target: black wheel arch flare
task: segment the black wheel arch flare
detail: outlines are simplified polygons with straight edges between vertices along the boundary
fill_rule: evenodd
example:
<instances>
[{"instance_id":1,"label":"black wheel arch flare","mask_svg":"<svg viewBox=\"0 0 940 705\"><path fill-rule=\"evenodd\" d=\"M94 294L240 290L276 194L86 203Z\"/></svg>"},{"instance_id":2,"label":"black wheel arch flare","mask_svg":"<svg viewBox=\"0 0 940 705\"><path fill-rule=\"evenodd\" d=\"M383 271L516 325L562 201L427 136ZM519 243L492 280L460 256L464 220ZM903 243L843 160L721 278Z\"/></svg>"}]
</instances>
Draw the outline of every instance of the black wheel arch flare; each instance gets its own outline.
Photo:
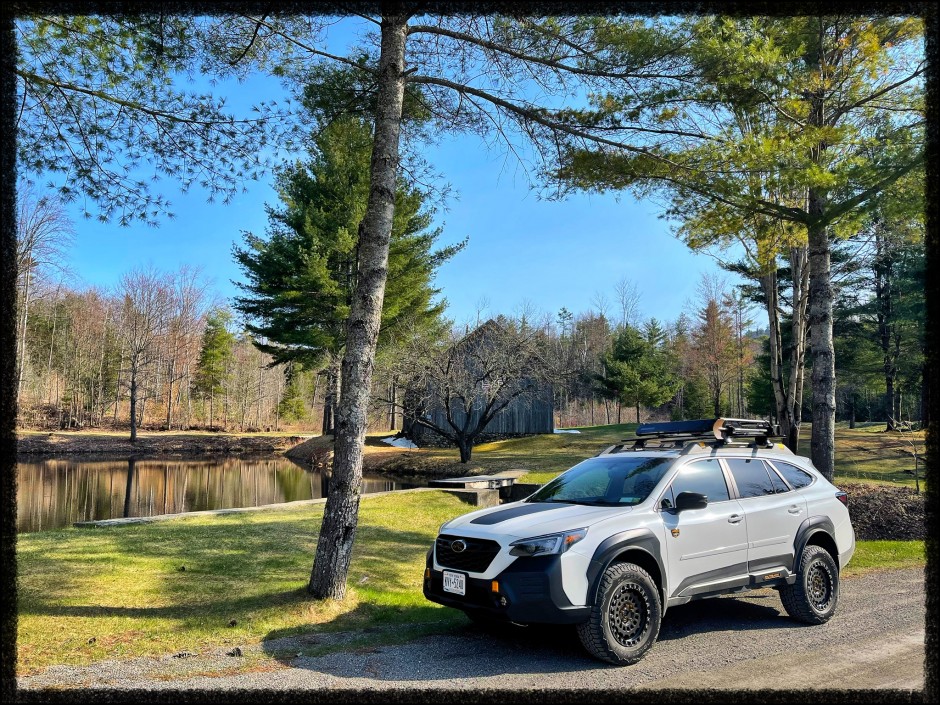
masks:
<instances>
[{"instance_id":1,"label":"black wheel arch flare","mask_svg":"<svg viewBox=\"0 0 940 705\"><path fill-rule=\"evenodd\" d=\"M637 562L649 572L658 586L662 605L665 611L667 591L667 574L662 557L662 546L657 536L649 528L639 528L616 533L602 541L595 551L587 571L588 584L587 605L594 605L602 576L608 567L626 554L637 554L637 559L630 562ZM655 566L655 572L648 569Z\"/></svg>"},{"instance_id":2,"label":"black wheel arch flare","mask_svg":"<svg viewBox=\"0 0 940 705\"><path fill-rule=\"evenodd\" d=\"M836 564L837 568L841 569L839 561L838 545L835 540L835 531L833 523L829 517L822 515L814 515L806 518L799 526L794 541L794 564L791 571L796 572L800 569L799 562L804 549L813 537L821 533L826 534L826 539L819 541L819 536L814 542L829 552Z\"/></svg>"}]
</instances>

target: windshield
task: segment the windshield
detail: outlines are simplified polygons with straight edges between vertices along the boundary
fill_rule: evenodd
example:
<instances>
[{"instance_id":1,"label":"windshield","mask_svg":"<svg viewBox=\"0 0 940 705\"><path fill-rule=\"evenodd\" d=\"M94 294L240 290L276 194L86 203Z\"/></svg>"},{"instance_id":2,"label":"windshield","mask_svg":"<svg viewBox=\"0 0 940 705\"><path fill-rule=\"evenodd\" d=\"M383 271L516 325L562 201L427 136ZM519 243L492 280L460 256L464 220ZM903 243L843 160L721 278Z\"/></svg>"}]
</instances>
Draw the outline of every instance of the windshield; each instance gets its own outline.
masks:
<instances>
[{"instance_id":1,"label":"windshield","mask_svg":"<svg viewBox=\"0 0 940 705\"><path fill-rule=\"evenodd\" d=\"M527 502L554 502L606 506L634 506L644 501L662 478L673 458L662 457L602 456L586 460L557 477L537 491Z\"/></svg>"}]
</instances>

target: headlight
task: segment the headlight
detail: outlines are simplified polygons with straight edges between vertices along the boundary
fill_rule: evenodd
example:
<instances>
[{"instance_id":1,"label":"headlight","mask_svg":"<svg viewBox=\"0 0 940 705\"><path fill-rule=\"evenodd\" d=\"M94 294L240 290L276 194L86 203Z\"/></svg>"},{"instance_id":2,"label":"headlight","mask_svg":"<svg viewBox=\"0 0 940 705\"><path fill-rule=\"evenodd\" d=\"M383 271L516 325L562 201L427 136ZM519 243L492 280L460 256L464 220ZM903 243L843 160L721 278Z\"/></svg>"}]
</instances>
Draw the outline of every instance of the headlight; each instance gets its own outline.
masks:
<instances>
[{"instance_id":1,"label":"headlight","mask_svg":"<svg viewBox=\"0 0 940 705\"><path fill-rule=\"evenodd\" d=\"M584 538L586 534L586 527L566 532L518 540L511 543L510 555L519 556L531 556L555 554L559 554L564 552L573 545Z\"/></svg>"}]
</instances>

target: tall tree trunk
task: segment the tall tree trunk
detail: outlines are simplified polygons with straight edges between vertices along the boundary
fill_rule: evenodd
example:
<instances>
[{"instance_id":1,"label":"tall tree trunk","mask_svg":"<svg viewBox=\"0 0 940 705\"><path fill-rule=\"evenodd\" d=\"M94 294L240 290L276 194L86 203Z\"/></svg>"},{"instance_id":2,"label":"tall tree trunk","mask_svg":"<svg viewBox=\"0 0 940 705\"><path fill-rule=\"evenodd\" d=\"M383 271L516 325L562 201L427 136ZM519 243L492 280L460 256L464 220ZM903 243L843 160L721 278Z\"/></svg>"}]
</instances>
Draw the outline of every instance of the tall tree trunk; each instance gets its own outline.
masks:
<instances>
[{"instance_id":1,"label":"tall tree trunk","mask_svg":"<svg viewBox=\"0 0 940 705\"><path fill-rule=\"evenodd\" d=\"M836 389L833 335L833 291L831 283L831 249L827 224L823 219L828 196L824 186L809 187L807 194L809 266L808 322L812 355L812 412L811 459L814 465L828 480L832 480L834 471L835 393ZM811 45L805 58L808 64L819 71L818 84L810 95L810 108L806 123L809 128L831 127L826 95L826 82L832 77L823 41L824 33L823 20L819 17L820 31L815 46ZM828 146L824 138L820 138L810 149L813 163L824 170L823 159Z\"/></svg>"},{"instance_id":2,"label":"tall tree trunk","mask_svg":"<svg viewBox=\"0 0 940 705\"><path fill-rule=\"evenodd\" d=\"M261 431L261 415L262 409L263 387L263 374L264 366L259 363L258 395L257 396L256 426L258 431Z\"/></svg>"},{"instance_id":3,"label":"tall tree trunk","mask_svg":"<svg viewBox=\"0 0 940 705\"><path fill-rule=\"evenodd\" d=\"M59 291L59 287L57 287L53 305L53 324L51 333L48 359L47 364L47 380L51 380L52 376L52 364L57 323L57 308ZM48 400L51 404L52 396L52 386L50 383Z\"/></svg>"},{"instance_id":4,"label":"tall tree trunk","mask_svg":"<svg viewBox=\"0 0 940 705\"><path fill-rule=\"evenodd\" d=\"M308 590L312 597L341 599L345 596L347 576L357 527L361 485L362 453L367 425L367 412L387 274L388 252L394 209L399 160L399 138L405 80L404 76L407 16L384 16L381 25L381 50L378 69L377 106L368 205L360 228L359 249L359 274L347 326L347 341L342 367L343 389L337 410L333 468L330 491L326 504Z\"/></svg>"},{"instance_id":5,"label":"tall tree trunk","mask_svg":"<svg viewBox=\"0 0 940 705\"><path fill-rule=\"evenodd\" d=\"M894 324L892 290L894 264L891 249L881 222L876 222L873 229L875 238L875 255L872 267L874 278L874 286L877 328L880 347L882 353L883 371L886 386L885 399L886 430L891 431L896 430L898 417L895 411L895 383L897 375L896 357L892 353L892 328Z\"/></svg>"},{"instance_id":6,"label":"tall tree trunk","mask_svg":"<svg viewBox=\"0 0 940 705\"><path fill-rule=\"evenodd\" d=\"M921 368L921 391L920 416L921 428L927 428L930 419L929 410L930 406L929 399L930 378L928 358L925 350L924 352L925 356Z\"/></svg>"},{"instance_id":7,"label":"tall tree trunk","mask_svg":"<svg viewBox=\"0 0 940 705\"><path fill-rule=\"evenodd\" d=\"M18 407L20 405L22 385L25 367L28 314L31 270L27 268L25 279L25 289L24 294L22 327L20 340L21 344L19 359L19 366L17 376L17 383L16 402Z\"/></svg>"},{"instance_id":8,"label":"tall tree trunk","mask_svg":"<svg viewBox=\"0 0 940 705\"><path fill-rule=\"evenodd\" d=\"M275 426L274 428L275 432L279 432L279 409L281 397L281 373L279 369L276 376L276 392L274 409L275 419Z\"/></svg>"},{"instance_id":9,"label":"tall tree trunk","mask_svg":"<svg viewBox=\"0 0 940 705\"><path fill-rule=\"evenodd\" d=\"M172 394L176 363L175 357L170 360L170 365L168 373L168 386L167 403L166 426L167 431L171 430L172 408L173 395Z\"/></svg>"},{"instance_id":10,"label":"tall tree trunk","mask_svg":"<svg viewBox=\"0 0 940 705\"><path fill-rule=\"evenodd\" d=\"M809 283L810 279L809 252L808 245L791 249L789 260L793 279L792 289L793 313L791 321L790 376L790 398L789 412L791 419L790 441L793 445L787 445L794 453L798 452L799 433L802 419L802 409L805 378L805 360L808 330Z\"/></svg>"},{"instance_id":11,"label":"tall tree trunk","mask_svg":"<svg viewBox=\"0 0 940 705\"><path fill-rule=\"evenodd\" d=\"M335 406L333 395L334 384L333 383L334 374L332 362L327 375L326 385L324 394L323 413L321 431L321 435L328 435L333 433L333 413Z\"/></svg>"},{"instance_id":12,"label":"tall tree trunk","mask_svg":"<svg viewBox=\"0 0 940 705\"><path fill-rule=\"evenodd\" d=\"M137 438L137 416L136 412L137 406L137 373L136 364L132 362L130 370L131 377L130 382L130 442L136 442Z\"/></svg>"},{"instance_id":13,"label":"tall tree trunk","mask_svg":"<svg viewBox=\"0 0 940 705\"><path fill-rule=\"evenodd\" d=\"M811 456L813 464L828 480L832 480L834 471L835 392L836 388L832 320L833 296L831 282L831 258L829 238L826 228L817 224L809 227L809 253L810 275L809 302L809 321L812 355L812 411ZM822 197L811 189L809 206L811 215L819 215L822 211Z\"/></svg>"}]
</instances>

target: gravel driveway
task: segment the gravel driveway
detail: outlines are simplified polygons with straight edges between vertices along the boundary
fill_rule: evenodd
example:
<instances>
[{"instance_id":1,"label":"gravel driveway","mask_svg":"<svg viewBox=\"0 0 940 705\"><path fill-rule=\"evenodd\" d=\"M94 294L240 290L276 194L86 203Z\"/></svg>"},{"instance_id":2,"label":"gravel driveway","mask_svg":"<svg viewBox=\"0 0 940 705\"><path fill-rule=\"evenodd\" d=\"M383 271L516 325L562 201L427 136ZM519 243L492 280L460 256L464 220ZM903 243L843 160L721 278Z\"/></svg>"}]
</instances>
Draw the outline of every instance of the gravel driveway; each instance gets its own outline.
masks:
<instances>
[{"instance_id":1,"label":"gravel driveway","mask_svg":"<svg viewBox=\"0 0 940 705\"><path fill-rule=\"evenodd\" d=\"M404 645L360 648L319 657L273 658L267 652L343 636L296 637L243 648L243 657L227 656L223 650L182 658L166 657L103 662L83 668L53 667L38 675L18 679L18 687L28 689L75 687L205 689L529 689L786 688L873 688L922 689L924 682L924 574L919 569L880 572L843 581L838 614L823 626L799 626L786 617L774 590L755 591L744 597L705 600L670 609L664 620L658 642L639 665L617 668L593 660L582 651L573 628L512 628L490 633L470 624L449 634L422 638ZM227 675L236 659L254 671Z\"/></svg>"}]
</instances>

